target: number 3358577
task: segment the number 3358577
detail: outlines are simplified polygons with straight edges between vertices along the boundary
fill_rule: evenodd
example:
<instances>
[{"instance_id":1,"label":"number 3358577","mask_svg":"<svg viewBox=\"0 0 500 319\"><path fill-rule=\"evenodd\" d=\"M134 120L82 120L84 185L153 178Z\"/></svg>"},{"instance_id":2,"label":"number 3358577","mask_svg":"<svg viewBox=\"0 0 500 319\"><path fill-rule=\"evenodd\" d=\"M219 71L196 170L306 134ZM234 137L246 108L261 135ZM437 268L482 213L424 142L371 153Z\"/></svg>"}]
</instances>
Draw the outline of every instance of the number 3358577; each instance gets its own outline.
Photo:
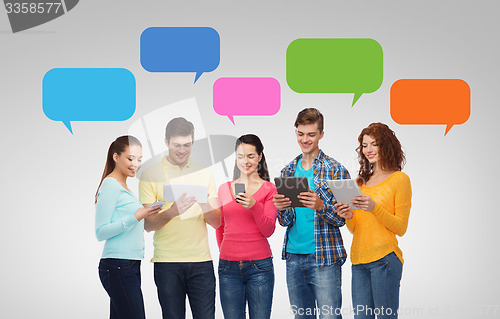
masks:
<instances>
[{"instance_id":1,"label":"number 3358577","mask_svg":"<svg viewBox=\"0 0 500 319\"><path fill-rule=\"evenodd\" d=\"M62 3L4 3L8 14L12 13L17 14L30 14L57 13L61 7Z\"/></svg>"}]
</instances>

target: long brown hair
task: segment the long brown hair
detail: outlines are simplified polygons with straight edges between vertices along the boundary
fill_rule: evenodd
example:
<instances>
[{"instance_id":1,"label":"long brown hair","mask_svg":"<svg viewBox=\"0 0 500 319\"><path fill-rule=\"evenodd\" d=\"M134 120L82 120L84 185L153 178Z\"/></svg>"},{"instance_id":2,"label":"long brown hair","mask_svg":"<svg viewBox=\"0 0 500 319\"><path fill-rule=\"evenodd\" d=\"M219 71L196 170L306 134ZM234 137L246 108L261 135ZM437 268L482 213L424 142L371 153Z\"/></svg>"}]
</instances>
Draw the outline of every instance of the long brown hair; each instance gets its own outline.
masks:
<instances>
[{"instance_id":1,"label":"long brown hair","mask_svg":"<svg viewBox=\"0 0 500 319\"><path fill-rule=\"evenodd\" d=\"M236 141L235 147L235 151L237 150L238 146L242 144L242 143L247 144L254 146L259 156L262 155L261 161L258 164L258 173L259 177L266 181L270 181L269 173L264 153L264 147L259 137L253 134L247 134L239 137ZM241 173L236 163L237 159L235 159L235 163L233 176L233 180L240 178Z\"/></svg>"},{"instance_id":2,"label":"long brown hair","mask_svg":"<svg viewBox=\"0 0 500 319\"><path fill-rule=\"evenodd\" d=\"M113 158L114 153L115 154L119 155L126 150L125 149L131 145L137 145L142 147L142 145L138 139L133 136L129 135L119 136L115 141L113 141L109 147L106 159L106 163L98 188L95 195L95 202L97 202L97 195L100 187L103 181L115 168L116 164Z\"/></svg>"},{"instance_id":3,"label":"long brown hair","mask_svg":"<svg viewBox=\"0 0 500 319\"><path fill-rule=\"evenodd\" d=\"M373 174L373 167L364 155L362 151L363 137L367 135L374 139L378 145L378 152L380 163L380 169L387 171L401 171L406 161L405 155L400 143L395 134L386 124L380 123L373 123L362 130L358 138L359 145L356 149L358 156L358 160L360 165L360 169L358 173L357 182L360 186L368 181Z\"/></svg>"}]
</instances>

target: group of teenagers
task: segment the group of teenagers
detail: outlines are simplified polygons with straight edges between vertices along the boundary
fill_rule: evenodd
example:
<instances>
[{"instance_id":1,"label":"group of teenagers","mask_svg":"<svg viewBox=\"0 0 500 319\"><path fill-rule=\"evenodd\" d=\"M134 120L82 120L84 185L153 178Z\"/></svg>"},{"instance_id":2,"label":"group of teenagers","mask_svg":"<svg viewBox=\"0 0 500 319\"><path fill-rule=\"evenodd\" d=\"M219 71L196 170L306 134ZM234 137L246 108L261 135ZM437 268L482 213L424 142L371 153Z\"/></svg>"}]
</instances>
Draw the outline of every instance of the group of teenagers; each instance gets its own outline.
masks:
<instances>
[{"instance_id":1,"label":"group of teenagers","mask_svg":"<svg viewBox=\"0 0 500 319\"><path fill-rule=\"evenodd\" d=\"M95 228L97 239L105 242L99 266L99 277L110 298L110 318L146 318L141 287L140 263L144 256L144 231L154 231L154 277L163 318L185 318L187 295L193 319L214 318L216 281L208 243L207 224L215 229L220 253L218 266L219 292L224 318L245 319L247 306L250 319L270 319L275 281L271 249L267 239L274 233L277 219L286 229L281 258L286 260L286 279L291 310L295 318L342 318L341 268L347 257L340 230L344 224L353 235L351 250L352 274L352 301L355 318L397 318L403 259L396 237L406 233L411 203L411 187L409 177L401 171L405 162L405 155L395 133L385 124L374 122L360 132L357 150L360 167L356 180L363 195L353 198L354 211L348 204L336 201L326 181L351 178L344 166L321 150L318 145L324 134L324 117L316 108L306 108L298 113L294 126L301 153L281 170L281 177L302 176L307 178L310 190L297 196L304 207L291 207L291 199L277 193L276 186L271 183L261 140L256 135L246 134L236 139L234 180L221 185L217 191L212 172L189 160L194 143L194 125L182 117L172 119L166 126L165 141L168 153L161 161L143 170L139 184L139 198L135 197L126 184L127 177L134 177L141 165L142 150L140 141L131 135L118 137L109 147L105 168L95 199L96 207ZM209 186L206 204L184 194L174 202L153 206L154 201L163 200L163 184L200 184ZM235 183L246 184L244 193L235 193Z\"/></svg>"}]
</instances>

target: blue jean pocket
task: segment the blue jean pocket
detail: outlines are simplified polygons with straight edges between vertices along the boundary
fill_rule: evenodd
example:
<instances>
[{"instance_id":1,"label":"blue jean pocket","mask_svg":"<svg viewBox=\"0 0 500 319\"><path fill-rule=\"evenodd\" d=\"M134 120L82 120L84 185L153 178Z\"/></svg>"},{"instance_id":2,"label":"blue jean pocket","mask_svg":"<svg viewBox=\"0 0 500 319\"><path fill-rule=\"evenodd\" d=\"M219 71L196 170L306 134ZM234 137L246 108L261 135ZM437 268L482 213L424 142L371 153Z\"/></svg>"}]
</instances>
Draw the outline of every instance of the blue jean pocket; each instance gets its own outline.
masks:
<instances>
[{"instance_id":1,"label":"blue jean pocket","mask_svg":"<svg viewBox=\"0 0 500 319\"><path fill-rule=\"evenodd\" d=\"M106 270L111 271L113 270L128 269L132 268L141 262L138 260L120 259L106 258L105 258L100 260L99 267L100 270Z\"/></svg>"},{"instance_id":2,"label":"blue jean pocket","mask_svg":"<svg viewBox=\"0 0 500 319\"><path fill-rule=\"evenodd\" d=\"M386 265L390 262L389 261L381 259L373 262L372 263L373 265L377 265L382 266Z\"/></svg>"},{"instance_id":3,"label":"blue jean pocket","mask_svg":"<svg viewBox=\"0 0 500 319\"><path fill-rule=\"evenodd\" d=\"M381 266L387 266L395 256L397 260L397 258L393 251L385 256L371 263L374 265Z\"/></svg>"},{"instance_id":4,"label":"blue jean pocket","mask_svg":"<svg viewBox=\"0 0 500 319\"><path fill-rule=\"evenodd\" d=\"M261 272L265 272L273 270L272 256L268 258L262 260L256 261L253 263L253 267L257 270Z\"/></svg>"},{"instance_id":5,"label":"blue jean pocket","mask_svg":"<svg viewBox=\"0 0 500 319\"><path fill-rule=\"evenodd\" d=\"M218 273L222 273L226 271L229 267L230 266L229 263L223 260L219 259L218 269Z\"/></svg>"},{"instance_id":6,"label":"blue jean pocket","mask_svg":"<svg viewBox=\"0 0 500 319\"><path fill-rule=\"evenodd\" d=\"M98 270L99 274L99 278L102 284L103 288L107 291L108 291L110 287L111 277L110 279L111 275L109 269L104 269L100 267L99 268Z\"/></svg>"}]
</instances>

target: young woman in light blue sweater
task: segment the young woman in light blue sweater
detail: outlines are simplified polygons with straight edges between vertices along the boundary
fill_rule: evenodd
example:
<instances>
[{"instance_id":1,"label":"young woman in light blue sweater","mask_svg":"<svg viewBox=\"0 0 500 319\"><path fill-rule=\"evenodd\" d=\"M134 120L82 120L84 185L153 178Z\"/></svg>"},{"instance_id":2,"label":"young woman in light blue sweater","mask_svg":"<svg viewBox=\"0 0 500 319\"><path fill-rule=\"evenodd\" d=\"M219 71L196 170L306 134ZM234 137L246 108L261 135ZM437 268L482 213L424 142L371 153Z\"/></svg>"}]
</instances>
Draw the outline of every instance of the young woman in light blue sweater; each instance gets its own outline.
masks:
<instances>
[{"instance_id":1,"label":"young woman in light blue sweater","mask_svg":"<svg viewBox=\"0 0 500 319\"><path fill-rule=\"evenodd\" d=\"M157 213L161 209L161 205L155 207L145 208L131 192L126 183L127 177L134 177L141 165L142 155L142 146L138 139L132 136L121 136L110 145L102 178L95 199L96 208L95 225L96 236L99 241L105 240L104 250L99 265L99 276L102 284L110 298L110 319L141 319L145 318L144 305L141 288L140 263L144 256L144 218Z\"/></svg>"}]
</instances>

